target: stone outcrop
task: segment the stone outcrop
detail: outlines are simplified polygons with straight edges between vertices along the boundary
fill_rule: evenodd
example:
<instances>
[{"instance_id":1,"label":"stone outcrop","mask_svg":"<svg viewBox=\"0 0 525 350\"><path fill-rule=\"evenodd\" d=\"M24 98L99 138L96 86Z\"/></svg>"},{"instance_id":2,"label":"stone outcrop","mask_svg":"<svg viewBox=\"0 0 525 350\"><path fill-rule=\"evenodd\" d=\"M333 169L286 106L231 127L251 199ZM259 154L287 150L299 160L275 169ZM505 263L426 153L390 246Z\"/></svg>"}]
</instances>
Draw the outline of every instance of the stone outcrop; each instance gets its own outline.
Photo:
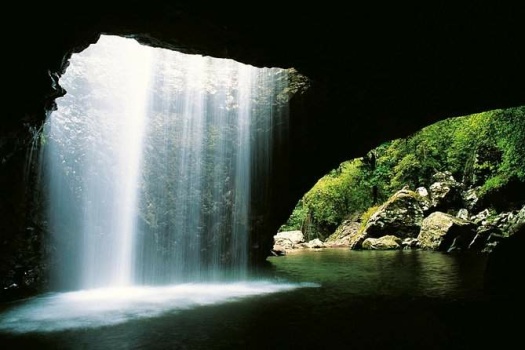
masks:
<instances>
[{"instance_id":1,"label":"stone outcrop","mask_svg":"<svg viewBox=\"0 0 525 350\"><path fill-rule=\"evenodd\" d=\"M312 240L306 243L306 246L309 248L313 249L320 248L324 248L325 246L325 245L321 240L317 238L317 239Z\"/></svg>"},{"instance_id":2,"label":"stone outcrop","mask_svg":"<svg viewBox=\"0 0 525 350\"><path fill-rule=\"evenodd\" d=\"M421 208L425 212L429 209L432 204L429 194L428 190L424 187L419 187L414 191L417 193Z\"/></svg>"},{"instance_id":3,"label":"stone outcrop","mask_svg":"<svg viewBox=\"0 0 525 350\"><path fill-rule=\"evenodd\" d=\"M406 238L402 241L401 245L403 249L409 249L418 248L419 246L419 240L418 242L417 238Z\"/></svg>"},{"instance_id":4,"label":"stone outcrop","mask_svg":"<svg viewBox=\"0 0 525 350\"><path fill-rule=\"evenodd\" d=\"M401 248L402 240L395 236L391 235L387 235L379 238L368 238L363 241L362 246L363 249L374 250L393 250Z\"/></svg>"},{"instance_id":5,"label":"stone outcrop","mask_svg":"<svg viewBox=\"0 0 525 350\"><path fill-rule=\"evenodd\" d=\"M474 222L474 223L482 225L486 225L488 221L486 221L489 217L495 215L495 212L489 209L485 209L470 217L470 221Z\"/></svg>"},{"instance_id":6,"label":"stone outcrop","mask_svg":"<svg viewBox=\"0 0 525 350\"><path fill-rule=\"evenodd\" d=\"M302 231L297 230L295 231L288 231L278 232L274 237L274 244L271 253L274 255L285 255L293 251L301 250L306 248L313 249L325 248L328 245L317 238L306 242Z\"/></svg>"},{"instance_id":7,"label":"stone outcrop","mask_svg":"<svg viewBox=\"0 0 525 350\"><path fill-rule=\"evenodd\" d=\"M355 241L355 237L358 233L362 223L358 222L349 220L345 220L336 230L336 231L325 240L325 245L329 247L336 247L349 246Z\"/></svg>"},{"instance_id":8,"label":"stone outcrop","mask_svg":"<svg viewBox=\"0 0 525 350\"><path fill-rule=\"evenodd\" d=\"M279 255L282 254L286 254L286 252L294 249L299 248L299 245L305 242L303 233L298 230L294 231L289 231L279 232L274 236L274 240L273 251L274 252Z\"/></svg>"},{"instance_id":9,"label":"stone outcrop","mask_svg":"<svg viewBox=\"0 0 525 350\"><path fill-rule=\"evenodd\" d=\"M419 246L423 249L446 251L453 249L467 249L475 235L475 226L472 222L458 218L448 214L440 212L434 212L424 219L421 226L421 231L418 236Z\"/></svg>"},{"instance_id":10,"label":"stone outcrop","mask_svg":"<svg viewBox=\"0 0 525 350\"><path fill-rule=\"evenodd\" d=\"M469 218L468 210L464 208L461 209L460 208L456 216L457 217L464 220L468 220Z\"/></svg>"},{"instance_id":11,"label":"stone outcrop","mask_svg":"<svg viewBox=\"0 0 525 350\"><path fill-rule=\"evenodd\" d=\"M345 240L340 242L352 249L362 249L365 241L368 248L376 245L376 239L386 236L395 236L401 239L399 244L401 249L415 249L419 248L444 251L465 250L484 252L490 252L503 240L510 236L517 226L525 221L525 205L518 209L498 213L494 208L488 208L474 212L470 208L477 208L464 200L460 192L464 185L455 181L449 172L439 172L433 178L437 181L432 184L430 193L423 187L419 187L415 191L411 191L406 187L394 194L370 216L366 223L354 222L348 220L343 223L329 239L333 240L340 238ZM447 212L436 211L436 208L441 208Z\"/></svg>"},{"instance_id":12,"label":"stone outcrop","mask_svg":"<svg viewBox=\"0 0 525 350\"><path fill-rule=\"evenodd\" d=\"M517 214L516 213L515 220L511 229L513 234L517 231L524 225L525 225L525 204Z\"/></svg>"},{"instance_id":13,"label":"stone outcrop","mask_svg":"<svg viewBox=\"0 0 525 350\"><path fill-rule=\"evenodd\" d=\"M461 194L463 201L465 205L468 210L472 210L476 209L478 204L479 198L478 194L479 190L479 187L474 187L462 192Z\"/></svg>"},{"instance_id":14,"label":"stone outcrop","mask_svg":"<svg viewBox=\"0 0 525 350\"><path fill-rule=\"evenodd\" d=\"M429 188L430 204L428 210L435 211L442 211L447 212L450 208L454 208L462 204L461 189L461 185L453 177L450 172L446 171L447 172L439 172L433 175L433 180L435 181Z\"/></svg>"},{"instance_id":15,"label":"stone outcrop","mask_svg":"<svg viewBox=\"0 0 525 350\"><path fill-rule=\"evenodd\" d=\"M508 235L511 235L513 231L516 226L525 223L525 205L520 210L516 210L508 212L503 212L498 214L493 217L488 217L486 220L489 225L495 226L499 228Z\"/></svg>"},{"instance_id":16,"label":"stone outcrop","mask_svg":"<svg viewBox=\"0 0 525 350\"><path fill-rule=\"evenodd\" d=\"M463 184L457 183L446 172L436 178L440 180L433 188L434 202L423 186L412 192L406 187L392 195L386 202L375 210L366 222L362 222L362 217L357 221L345 220L325 242L316 239L305 243L300 232L279 233L275 238L274 254L279 255L306 248L315 249L330 247L347 247L351 249L377 250L418 249L442 251L446 252L467 251L490 253L525 225L525 204L519 209L498 213L491 207L472 214L466 207L473 207L458 199L459 190ZM424 210L425 206L432 206L446 208L449 213L432 210ZM450 200L451 189L455 189L454 200ZM434 191L439 188L444 191Z\"/></svg>"},{"instance_id":17,"label":"stone outcrop","mask_svg":"<svg viewBox=\"0 0 525 350\"><path fill-rule=\"evenodd\" d=\"M476 228L476 234L470 244L468 248L471 250L486 252L490 252L501 240L505 238L503 231L499 228L493 225L481 225Z\"/></svg>"},{"instance_id":18,"label":"stone outcrop","mask_svg":"<svg viewBox=\"0 0 525 350\"><path fill-rule=\"evenodd\" d=\"M364 238L378 238L387 235L394 235L400 238L416 237L419 232L423 215L423 211L421 207L416 193L407 189L402 189L393 195L382 205L378 209L369 219L364 228Z\"/></svg>"}]
</instances>

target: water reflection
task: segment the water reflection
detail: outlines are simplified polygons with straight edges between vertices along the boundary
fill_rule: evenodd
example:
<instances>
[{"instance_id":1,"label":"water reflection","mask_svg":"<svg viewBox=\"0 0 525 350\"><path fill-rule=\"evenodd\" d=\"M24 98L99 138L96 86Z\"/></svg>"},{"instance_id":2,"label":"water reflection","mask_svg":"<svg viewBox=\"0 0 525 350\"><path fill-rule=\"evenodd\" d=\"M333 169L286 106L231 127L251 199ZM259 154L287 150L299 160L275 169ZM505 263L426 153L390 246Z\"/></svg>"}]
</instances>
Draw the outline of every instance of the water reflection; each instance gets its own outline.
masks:
<instances>
[{"instance_id":1,"label":"water reflection","mask_svg":"<svg viewBox=\"0 0 525 350\"><path fill-rule=\"evenodd\" d=\"M398 296L402 295L420 297L424 296L433 297L457 297L472 296L472 292L481 293L482 285L482 276L486 260L485 256L464 254L460 255L445 254L440 252L435 252L412 250L388 251L350 251L346 249L332 249L315 252L308 251L296 253L282 257L274 257L268 258L272 265L276 276L283 276L294 281L308 280L319 283L337 293L366 296L381 295Z\"/></svg>"}]
</instances>

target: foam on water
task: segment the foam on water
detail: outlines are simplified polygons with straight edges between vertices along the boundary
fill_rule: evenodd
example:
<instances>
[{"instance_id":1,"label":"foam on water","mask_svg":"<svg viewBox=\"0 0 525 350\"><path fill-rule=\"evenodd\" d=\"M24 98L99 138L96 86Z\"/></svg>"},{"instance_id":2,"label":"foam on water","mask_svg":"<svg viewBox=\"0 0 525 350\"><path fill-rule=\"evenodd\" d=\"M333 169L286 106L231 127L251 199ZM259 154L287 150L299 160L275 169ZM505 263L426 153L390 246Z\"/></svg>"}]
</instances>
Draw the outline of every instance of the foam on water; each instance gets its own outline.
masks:
<instances>
[{"instance_id":1,"label":"foam on water","mask_svg":"<svg viewBox=\"0 0 525 350\"><path fill-rule=\"evenodd\" d=\"M155 317L163 314L196 308L202 306L232 302L239 299L289 291L300 288L320 286L313 283L277 283L266 281L247 282L208 284L183 284L158 287L140 286L116 288L106 288L60 293L53 293L25 300L9 309L0 316L0 330L15 333L40 332L51 332L83 328L93 328L114 325L138 319Z\"/></svg>"}]
</instances>

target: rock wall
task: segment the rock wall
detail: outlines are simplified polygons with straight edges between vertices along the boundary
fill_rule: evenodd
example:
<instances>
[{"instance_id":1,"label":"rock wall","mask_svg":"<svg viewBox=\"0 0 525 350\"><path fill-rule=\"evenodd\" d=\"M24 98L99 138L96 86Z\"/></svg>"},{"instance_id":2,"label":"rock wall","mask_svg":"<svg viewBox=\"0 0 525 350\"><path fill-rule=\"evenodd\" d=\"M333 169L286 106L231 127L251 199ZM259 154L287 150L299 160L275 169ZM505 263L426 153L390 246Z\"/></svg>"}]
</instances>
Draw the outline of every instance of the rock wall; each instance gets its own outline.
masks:
<instances>
[{"instance_id":1,"label":"rock wall","mask_svg":"<svg viewBox=\"0 0 525 350\"><path fill-rule=\"evenodd\" d=\"M353 249L397 249L415 248L444 251L467 251L490 252L501 242L512 236L517 227L525 223L525 203L518 204L518 208L498 212L492 207L481 209L475 214L469 214L469 208L473 209L472 203L477 201L476 188L465 188L464 184L457 182L449 172L437 172L434 177L435 182L430 186L430 191L420 187L414 191L404 188L394 194L371 215L366 222L343 222L332 236L328 237L327 242L336 241ZM384 239L389 244L384 244L377 239Z\"/></svg>"}]
</instances>

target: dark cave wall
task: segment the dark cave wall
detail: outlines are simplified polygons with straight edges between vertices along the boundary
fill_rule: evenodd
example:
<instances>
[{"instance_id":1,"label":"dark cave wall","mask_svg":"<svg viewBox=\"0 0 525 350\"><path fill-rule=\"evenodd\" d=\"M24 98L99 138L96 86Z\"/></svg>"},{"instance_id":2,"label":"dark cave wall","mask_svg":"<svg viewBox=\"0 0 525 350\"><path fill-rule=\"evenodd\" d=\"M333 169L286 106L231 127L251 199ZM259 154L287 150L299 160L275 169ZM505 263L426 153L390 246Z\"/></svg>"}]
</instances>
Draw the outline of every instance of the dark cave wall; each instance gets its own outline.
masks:
<instances>
[{"instance_id":1,"label":"dark cave wall","mask_svg":"<svg viewBox=\"0 0 525 350\"><path fill-rule=\"evenodd\" d=\"M44 227L45 223L42 217L40 191L37 182L37 175L34 171L38 168L30 160L36 161L39 155L35 154L32 159L28 152L36 132L26 125L21 126L18 130L10 130L10 135L2 140L0 158L0 211L2 215L0 223L0 299L7 298L29 296L40 290L45 283L45 267L46 263L42 257L42 241L45 235Z\"/></svg>"},{"instance_id":2,"label":"dark cave wall","mask_svg":"<svg viewBox=\"0 0 525 350\"><path fill-rule=\"evenodd\" d=\"M267 203L260 207L252 238L252 257L254 262L264 261L271 247L273 234L290 213L297 200L319 177L345 160L362 155L383 141L405 136L440 119L488 110L525 104L524 32L522 26L523 11L513 6L466 4L448 8L443 5L413 6L406 5L348 4L341 8L316 3L300 6L271 0L260 4L235 5L221 2L191 1L128 1L124 4L112 1L83 3L73 6L68 2L59 0L49 4L28 5L21 3L14 4L3 16L4 75L4 102L0 122L0 208L2 215L0 257L14 256L17 238L27 243L27 228L35 226L28 207L32 200L23 176L26 152L31 140L31 130L40 127L47 113L54 108L54 99L65 93L57 83L70 55L95 42L101 33L133 37L146 44L180 51L234 59L257 66L293 67L311 79L311 87L305 94L294 96L290 106L290 139L286 158L276 156L270 183L272 187ZM3 260L0 269L2 276L27 259L22 254L8 263Z\"/></svg>"}]
</instances>

